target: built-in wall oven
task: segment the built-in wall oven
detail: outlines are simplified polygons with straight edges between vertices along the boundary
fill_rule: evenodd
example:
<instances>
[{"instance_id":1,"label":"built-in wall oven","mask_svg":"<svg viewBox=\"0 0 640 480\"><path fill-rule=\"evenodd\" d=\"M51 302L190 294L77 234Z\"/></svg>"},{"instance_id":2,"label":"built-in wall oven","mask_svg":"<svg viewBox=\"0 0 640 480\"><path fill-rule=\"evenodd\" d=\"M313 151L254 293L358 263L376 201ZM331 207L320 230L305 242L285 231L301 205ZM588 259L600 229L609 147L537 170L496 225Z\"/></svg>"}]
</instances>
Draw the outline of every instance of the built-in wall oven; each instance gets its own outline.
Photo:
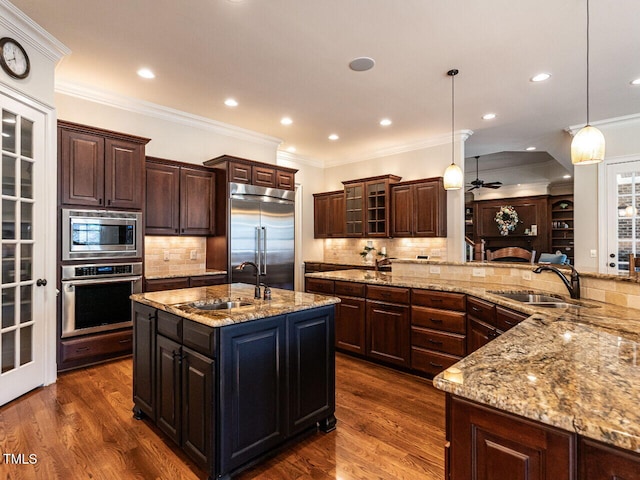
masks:
<instances>
[{"instance_id":1,"label":"built-in wall oven","mask_svg":"<svg viewBox=\"0 0 640 480\"><path fill-rule=\"evenodd\" d=\"M62 234L62 261L112 259L125 258L142 258L142 212L133 212L98 210L63 209L61 226Z\"/></svg>"},{"instance_id":2,"label":"built-in wall oven","mask_svg":"<svg viewBox=\"0 0 640 480\"><path fill-rule=\"evenodd\" d=\"M115 263L113 264L100 264L70 265L62 267L62 338L128 327L132 325L131 316L131 305L130 294L142 292L142 263Z\"/></svg>"}]
</instances>

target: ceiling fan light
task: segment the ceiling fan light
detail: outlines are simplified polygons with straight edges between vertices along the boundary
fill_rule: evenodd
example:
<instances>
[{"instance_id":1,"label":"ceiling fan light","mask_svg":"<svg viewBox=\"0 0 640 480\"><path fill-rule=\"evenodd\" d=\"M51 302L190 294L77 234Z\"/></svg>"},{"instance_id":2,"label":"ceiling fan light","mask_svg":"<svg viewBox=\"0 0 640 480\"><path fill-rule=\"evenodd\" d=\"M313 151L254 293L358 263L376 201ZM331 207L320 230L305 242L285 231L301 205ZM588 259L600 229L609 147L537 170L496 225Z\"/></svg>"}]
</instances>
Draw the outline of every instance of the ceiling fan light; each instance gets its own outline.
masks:
<instances>
[{"instance_id":1,"label":"ceiling fan light","mask_svg":"<svg viewBox=\"0 0 640 480\"><path fill-rule=\"evenodd\" d=\"M587 124L574 137L571 144L571 156L572 164L577 165L585 165L598 163L604 161L605 151L605 140L604 136L600 130Z\"/></svg>"},{"instance_id":2,"label":"ceiling fan light","mask_svg":"<svg viewBox=\"0 0 640 480\"><path fill-rule=\"evenodd\" d=\"M445 190L460 190L463 185L463 174L462 170L459 166L452 162L446 169L443 176L443 181Z\"/></svg>"}]
</instances>

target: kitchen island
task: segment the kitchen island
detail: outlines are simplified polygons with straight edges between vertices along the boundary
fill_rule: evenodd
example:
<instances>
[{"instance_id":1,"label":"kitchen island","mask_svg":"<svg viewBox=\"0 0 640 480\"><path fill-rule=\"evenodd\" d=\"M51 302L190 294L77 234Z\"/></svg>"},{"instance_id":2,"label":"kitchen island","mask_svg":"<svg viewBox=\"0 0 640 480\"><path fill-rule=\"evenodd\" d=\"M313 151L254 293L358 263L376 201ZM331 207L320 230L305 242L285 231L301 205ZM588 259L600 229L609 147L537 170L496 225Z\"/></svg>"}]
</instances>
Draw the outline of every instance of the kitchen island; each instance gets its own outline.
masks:
<instances>
[{"instance_id":1,"label":"kitchen island","mask_svg":"<svg viewBox=\"0 0 640 480\"><path fill-rule=\"evenodd\" d=\"M327 432L335 428L335 393L334 306L339 300L333 297L272 289L271 300L254 299L254 285L232 284L145 293L133 295L134 347L133 400L135 417L141 419L146 417L186 452L195 463L209 473L210 478L228 478L250 466L277 449L318 429Z\"/></svg>"},{"instance_id":2,"label":"kitchen island","mask_svg":"<svg viewBox=\"0 0 640 480\"><path fill-rule=\"evenodd\" d=\"M412 312L424 312L424 307L415 307L415 298L425 292L444 292L466 296L467 300L474 299L530 314L528 318L434 377L434 385L447 393L447 438L449 442L446 450L447 478L453 480L500 478L573 479L640 479L640 314L639 310L593 301L574 301L567 298L564 308L549 308L524 304L504 297L505 284L469 282L350 270L308 274L307 281L333 281L336 285L363 284L368 288L410 288ZM628 289L630 282L623 282Z\"/></svg>"}]
</instances>

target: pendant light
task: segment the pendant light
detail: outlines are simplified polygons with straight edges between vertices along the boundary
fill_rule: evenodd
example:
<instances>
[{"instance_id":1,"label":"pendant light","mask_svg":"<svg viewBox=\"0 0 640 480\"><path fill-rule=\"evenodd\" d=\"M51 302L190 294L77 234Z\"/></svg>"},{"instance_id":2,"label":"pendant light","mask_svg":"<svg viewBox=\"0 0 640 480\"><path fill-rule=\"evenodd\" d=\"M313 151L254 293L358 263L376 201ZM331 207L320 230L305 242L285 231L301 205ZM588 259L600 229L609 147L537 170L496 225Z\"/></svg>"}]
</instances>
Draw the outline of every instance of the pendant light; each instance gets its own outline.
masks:
<instances>
[{"instance_id":1,"label":"pendant light","mask_svg":"<svg viewBox=\"0 0 640 480\"><path fill-rule=\"evenodd\" d=\"M451 77L452 95L452 162L446 169L444 173L443 180L445 190L460 190L463 186L463 173L461 168L455 164L454 157L455 153L454 130L454 77L460 72L456 69L452 69L446 73Z\"/></svg>"},{"instance_id":2,"label":"pendant light","mask_svg":"<svg viewBox=\"0 0 640 480\"><path fill-rule=\"evenodd\" d=\"M587 26L586 30L587 34L587 39L586 43L587 49L586 61L587 71L586 81L587 93L587 119L586 126L581 129L574 137L571 144L571 156L572 164L577 165L584 165L598 163L604 161L605 149L605 141L604 136L600 130L594 127L589 124L589 88L590 90L589 78L589 0L586 0L587 4Z\"/></svg>"}]
</instances>

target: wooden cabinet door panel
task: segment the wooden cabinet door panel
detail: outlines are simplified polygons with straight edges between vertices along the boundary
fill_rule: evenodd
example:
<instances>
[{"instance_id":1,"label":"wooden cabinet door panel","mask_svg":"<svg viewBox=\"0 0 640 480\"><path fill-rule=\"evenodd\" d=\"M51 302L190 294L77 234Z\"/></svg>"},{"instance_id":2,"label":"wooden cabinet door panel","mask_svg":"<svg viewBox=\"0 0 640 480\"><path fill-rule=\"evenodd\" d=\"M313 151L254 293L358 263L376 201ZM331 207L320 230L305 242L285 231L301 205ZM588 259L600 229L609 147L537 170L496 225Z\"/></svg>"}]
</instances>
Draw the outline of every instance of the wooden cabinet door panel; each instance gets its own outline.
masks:
<instances>
[{"instance_id":1,"label":"wooden cabinet door panel","mask_svg":"<svg viewBox=\"0 0 640 480\"><path fill-rule=\"evenodd\" d=\"M496 306L496 325L498 329L504 332L508 330L519 323L525 319L529 317L529 315L511 310L500 306Z\"/></svg>"},{"instance_id":2,"label":"wooden cabinet door panel","mask_svg":"<svg viewBox=\"0 0 640 480\"><path fill-rule=\"evenodd\" d=\"M580 471L579 478L582 480L630 480L640 478L640 454L625 451L587 439L581 437L579 452L579 467Z\"/></svg>"},{"instance_id":3,"label":"wooden cabinet door panel","mask_svg":"<svg viewBox=\"0 0 640 480\"><path fill-rule=\"evenodd\" d=\"M410 363L410 329L409 306L394 305L370 301L366 302L367 310L367 341L366 350L369 357L400 366L409 367Z\"/></svg>"},{"instance_id":4,"label":"wooden cabinet door panel","mask_svg":"<svg viewBox=\"0 0 640 480\"><path fill-rule=\"evenodd\" d=\"M409 304L410 292L409 288L399 287L392 287L373 285L367 285L366 292L367 299L378 300L384 302Z\"/></svg>"},{"instance_id":5,"label":"wooden cabinet door panel","mask_svg":"<svg viewBox=\"0 0 640 480\"><path fill-rule=\"evenodd\" d=\"M447 333L431 329L416 327L412 327L411 332L411 341L412 345L461 357L465 355L466 351L466 339L465 335Z\"/></svg>"},{"instance_id":6,"label":"wooden cabinet door panel","mask_svg":"<svg viewBox=\"0 0 640 480\"><path fill-rule=\"evenodd\" d=\"M361 283L350 282L344 281L335 281L335 294L340 295L354 297L365 297L365 284Z\"/></svg>"},{"instance_id":7,"label":"wooden cabinet door panel","mask_svg":"<svg viewBox=\"0 0 640 480\"><path fill-rule=\"evenodd\" d=\"M496 327L496 306L492 303L473 297L467 297L467 313L472 316Z\"/></svg>"},{"instance_id":8,"label":"wooden cabinet door panel","mask_svg":"<svg viewBox=\"0 0 640 480\"><path fill-rule=\"evenodd\" d=\"M266 167L262 167L254 165L252 168L252 184L257 186L268 187L276 187L276 174L275 169Z\"/></svg>"},{"instance_id":9,"label":"wooden cabinet door panel","mask_svg":"<svg viewBox=\"0 0 640 480\"><path fill-rule=\"evenodd\" d=\"M485 345L498 336L496 329L489 325L479 321L471 317L468 317L467 348L467 355Z\"/></svg>"},{"instance_id":10,"label":"wooden cabinet door panel","mask_svg":"<svg viewBox=\"0 0 640 480\"><path fill-rule=\"evenodd\" d=\"M156 338L156 405L157 425L171 439L180 446L181 440L181 376L179 360L181 353L181 345L158 334Z\"/></svg>"},{"instance_id":11,"label":"wooden cabinet door panel","mask_svg":"<svg viewBox=\"0 0 640 480\"><path fill-rule=\"evenodd\" d=\"M417 306L412 306L412 316L411 323L415 326L462 334L466 333L466 314L462 312L449 311Z\"/></svg>"},{"instance_id":12,"label":"wooden cabinet door panel","mask_svg":"<svg viewBox=\"0 0 640 480\"><path fill-rule=\"evenodd\" d=\"M329 294L333 294L334 290L334 281L332 280L317 278L305 278L305 291L311 293Z\"/></svg>"},{"instance_id":13,"label":"wooden cabinet door panel","mask_svg":"<svg viewBox=\"0 0 640 480\"><path fill-rule=\"evenodd\" d=\"M365 299L360 298L344 297L340 297L341 303L336 305L335 332L335 346L340 349L364 355L365 353L366 325L365 321L366 309Z\"/></svg>"},{"instance_id":14,"label":"wooden cabinet door panel","mask_svg":"<svg viewBox=\"0 0 640 480\"><path fill-rule=\"evenodd\" d=\"M62 175L62 203L92 207L103 207L105 202L104 181L104 140L102 136L76 132L60 129L60 156Z\"/></svg>"},{"instance_id":15,"label":"wooden cabinet door panel","mask_svg":"<svg viewBox=\"0 0 640 480\"><path fill-rule=\"evenodd\" d=\"M155 350L156 330L156 309L137 303L133 303L134 307L133 332L134 339L133 346L133 360L135 367L133 371L133 398L137 408L155 422L155 384L154 377L156 348Z\"/></svg>"},{"instance_id":16,"label":"wooden cabinet door panel","mask_svg":"<svg viewBox=\"0 0 640 480\"><path fill-rule=\"evenodd\" d=\"M179 235L180 219L180 168L176 166L146 162L146 201L145 224L145 233L155 235Z\"/></svg>"},{"instance_id":17,"label":"wooden cabinet door panel","mask_svg":"<svg viewBox=\"0 0 640 480\"><path fill-rule=\"evenodd\" d=\"M287 316L289 383L289 421L288 436L301 431L333 414L335 407L335 366L334 343L334 307L330 306L310 312L306 311L294 313Z\"/></svg>"},{"instance_id":18,"label":"wooden cabinet door panel","mask_svg":"<svg viewBox=\"0 0 640 480\"><path fill-rule=\"evenodd\" d=\"M212 235L215 233L214 228L213 201L214 203L214 179L213 172L192 169L181 167L180 194L181 199L180 204L180 233L186 235Z\"/></svg>"},{"instance_id":19,"label":"wooden cabinet door panel","mask_svg":"<svg viewBox=\"0 0 640 480\"><path fill-rule=\"evenodd\" d=\"M326 232L329 237L340 237L344 235L345 229L345 204L344 193L342 192L330 196L328 202L328 212L326 220Z\"/></svg>"},{"instance_id":20,"label":"wooden cabinet door panel","mask_svg":"<svg viewBox=\"0 0 640 480\"><path fill-rule=\"evenodd\" d=\"M280 170L276 170L275 175L276 173L276 188L287 190L295 190L295 175L293 172L289 172Z\"/></svg>"},{"instance_id":21,"label":"wooden cabinet door panel","mask_svg":"<svg viewBox=\"0 0 640 480\"><path fill-rule=\"evenodd\" d=\"M228 167L229 171L228 174L229 182L239 183L250 184L252 179L252 169L251 165L243 164L244 163L229 162Z\"/></svg>"},{"instance_id":22,"label":"wooden cabinet door panel","mask_svg":"<svg viewBox=\"0 0 640 480\"><path fill-rule=\"evenodd\" d=\"M255 457L271 449L285 438L287 423L284 413L287 399L286 386L287 374L285 364L286 346L285 316L279 316L260 320L259 328L254 321L233 325L220 329L219 371L221 376L220 383L220 400L225 407L220 414L220 438L224 439L220 446L220 471L229 472Z\"/></svg>"},{"instance_id":23,"label":"wooden cabinet door panel","mask_svg":"<svg viewBox=\"0 0 640 480\"><path fill-rule=\"evenodd\" d=\"M449 355L441 352L437 352L414 346L412 346L411 353L411 368L428 374L434 376L456 363L461 359L461 357Z\"/></svg>"},{"instance_id":24,"label":"wooden cabinet door panel","mask_svg":"<svg viewBox=\"0 0 640 480\"><path fill-rule=\"evenodd\" d=\"M470 479L485 480L508 479L537 480L575 480L575 435L489 408L478 405L453 397L448 396L450 418L448 428L450 445L450 464L449 479L454 480L466 480Z\"/></svg>"},{"instance_id":25,"label":"wooden cabinet door panel","mask_svg":"<svg viewBox=\"0 0 640 480\"><path fill-rule=\"evenodd\" d=\"M407 237L413 235L413 219L414 215L413 208L413 188L408 184L403 186L392 186L391 191L392 217L391 236L396 237Z\"/></svg>"},{"instance_id":26,"label":"wooden cabinet door panel","mask_svg":"<svg viewBox=\"0 0 640 480\"><path fill-rule=\"evenodd\" d=\"M314 196L314 238L324 238L328 237L328 228L329 202L330 196Z\"/></svg>"},{"instance_id":27,"label":"wooden cabinet door panel","mask_svg":"<svg viewBox=\"0 0 640 480\"><path fill-rule=\"evenodd\" d=\"M414 218L414 235L422 237L442 237L446 236L446 210L443 213L443 203L446 209L446 197L441 183L436 181L417 184L414 187Z\"/></svg>"},{"instance_id":28,"label":"wooden cabinet door panel","mask_svg":"<svg viewBox=\"0 0 640 480\"><path fill-rule=\"evenodd\" d=\"M215 380L214 361L187 348L183 348L182 371L182 416L181 428L182 446L190 457L203 469L210 471L214 457L215 407Z\"/></svg>"},{"instance_id":29,"label":"wooden cabinet door panel","mask_svg":"<svg viewBox=\"0 0 640 480\"><path fill-rule=\"evenodd\" d=\"M412 289L411 298L412 305L422 306L447 310L452 310L464 312L466 311L466 295L458 293L448 292L443 292L419 289Z\"/></svg>"},{"instance_id":30,"label":"wooden cabinet door panel","mask_svg":"<svg viewBox=\"0 0 640 480\"><path fill-rule=\"evenodd\" d=\"M137 143L128 142L121 140L105 139L105 190L106 206L138 210L142 209L143 192L142 183L144 168L144 146Z\"/></svg>"}]
</instances>

